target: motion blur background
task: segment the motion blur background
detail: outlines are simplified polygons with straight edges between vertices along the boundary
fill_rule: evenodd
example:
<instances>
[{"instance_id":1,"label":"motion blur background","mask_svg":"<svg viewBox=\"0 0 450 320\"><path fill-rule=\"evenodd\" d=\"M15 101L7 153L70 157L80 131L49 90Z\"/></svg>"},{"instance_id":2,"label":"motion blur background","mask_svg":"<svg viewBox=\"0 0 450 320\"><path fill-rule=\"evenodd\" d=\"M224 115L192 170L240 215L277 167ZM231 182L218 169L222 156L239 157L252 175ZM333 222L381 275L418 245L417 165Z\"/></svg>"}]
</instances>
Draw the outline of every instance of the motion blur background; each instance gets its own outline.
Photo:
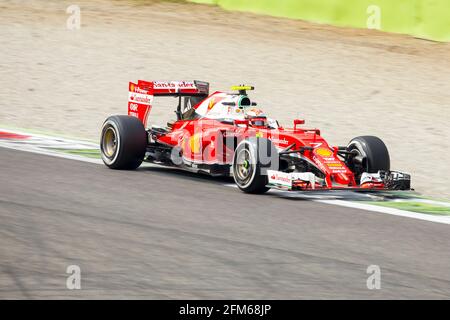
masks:
<instances>
[{"instance_id":1,"label":"motion blur background","mask_svg":"<svg viewBox=\"0 0 450 320\"><path fill-rule=\"evenodd\" d=\"M117 0L79 1L29 1L8 0L0 2L0 125L37 130L97 141L102 122L109 115L126 113L127 82L138 79L157 80L204 80L210 82L213 90L226 90L232 85L244 83L256 86L253 97L266 112L287 126L297 117L306 119L306 126L320 128L324 137L336 145L344 145L352 138L359 135L377 135L385 141L391 153L392 168L412 172L413 184L419 192L443 198L450 195L448 155L450 147L449 113L450 97L450 65L447 27L450 19L442 20L449 11L448 1L396 1L398 11L392 11L392 1L371 1L381 7L381 30L412 34L406 35L363 29L346 28L266 15L270 14L363 28L370 15L366 10L367 1L333 1L334 5L345 2L352 10L351 14L343 7L330 7L331 1L314 1L321 8L328 8L325 14L311 15L311 1L298 1L298 10L289 10L291 1L280 1L278 6L267 7L273 1L210 1L221 6L191 3L182 1L121 1ZM174 116L175 100L162 99L156 102L149 118L151 123L163 124ZM74 30L67 29L67 7L77 4L81 11L81 28ZM256 13L224 10L233 8Z\"/></svg>"}]
</instances>

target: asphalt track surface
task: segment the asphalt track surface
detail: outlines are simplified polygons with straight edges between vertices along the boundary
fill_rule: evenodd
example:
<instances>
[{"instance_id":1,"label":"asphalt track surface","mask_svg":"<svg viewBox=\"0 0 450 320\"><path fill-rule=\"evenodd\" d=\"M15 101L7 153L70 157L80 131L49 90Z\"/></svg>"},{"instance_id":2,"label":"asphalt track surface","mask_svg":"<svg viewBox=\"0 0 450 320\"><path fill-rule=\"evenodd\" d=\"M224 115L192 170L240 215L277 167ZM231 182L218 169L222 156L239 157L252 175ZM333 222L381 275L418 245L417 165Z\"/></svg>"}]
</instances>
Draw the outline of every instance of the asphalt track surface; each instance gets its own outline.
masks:
<instances>
[{"instance_id":1,"label":"asphalt track surface","mask_svg":"<svg viewBox=\"0 0 450 320\"><path fill-rule=\"evenodd\" d=\"M243 194L236 189L223 186L228 180L215 179L163 168L142 168L136 171L115 171L99 165L0 148L0 298L126 298L163 299L167 298L222 299L377 298L450 298L450 233L447 225L440 224L302 200L281 198L275 194L260 196ZM66 285L66 267L77 264L81 269L81 290L67 290ZM366 285L368 265L378 265L381 269L381 290L369 290Z\"/></svg>"}]
</instances>

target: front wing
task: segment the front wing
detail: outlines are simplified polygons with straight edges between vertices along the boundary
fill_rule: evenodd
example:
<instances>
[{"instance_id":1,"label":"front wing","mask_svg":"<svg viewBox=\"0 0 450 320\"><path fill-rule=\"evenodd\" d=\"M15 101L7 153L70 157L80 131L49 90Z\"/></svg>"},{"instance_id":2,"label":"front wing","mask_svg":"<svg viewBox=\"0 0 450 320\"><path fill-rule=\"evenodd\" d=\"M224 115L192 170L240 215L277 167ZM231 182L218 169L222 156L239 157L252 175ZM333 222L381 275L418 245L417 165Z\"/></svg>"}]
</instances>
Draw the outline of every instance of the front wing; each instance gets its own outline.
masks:
<instances>
[{"instance_id":1,"label":"front wing","mask_svg":"<svg viewBox=\"0 0 450 320\"><path fill-rule=\"evenodd\" d=\"M410 182L412 177L409 174L397 171L380 171L377 173L363 173L361 177L361 183L356 186L348 186L336 184L331 185L327 185L324 178L322 179L316 176L311 172L293 172L289 173L285 172L271 170L267 170L268 180L268 187L273 188L291 191L312 191L335 190L368 191L408 190L411 190Z\"/></svg>"}]
</instances>

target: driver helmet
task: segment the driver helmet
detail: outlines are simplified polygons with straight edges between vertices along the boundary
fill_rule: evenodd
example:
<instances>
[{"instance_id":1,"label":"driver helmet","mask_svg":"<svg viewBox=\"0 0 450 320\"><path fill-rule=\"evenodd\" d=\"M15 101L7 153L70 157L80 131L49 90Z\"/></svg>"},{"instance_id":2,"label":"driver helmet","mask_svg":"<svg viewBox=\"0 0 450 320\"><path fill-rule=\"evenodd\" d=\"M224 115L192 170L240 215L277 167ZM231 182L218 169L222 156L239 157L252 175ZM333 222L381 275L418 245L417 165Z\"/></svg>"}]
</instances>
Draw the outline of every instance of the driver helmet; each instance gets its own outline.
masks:
<instances>
[{"instance_id":1,"label":"driver helmet","mask_svg":"<svg viewBox=\"0 0 450 320\"><path fill-rule=\"evenodd\" d=\"M264 126L266 121L266 116L262 110L257 108L256 108L253 107L246 110L246 118L250 120L253 118L262 118L264 119L252 121L253 124L257 126Z\"/></svg>"}]
</instances>

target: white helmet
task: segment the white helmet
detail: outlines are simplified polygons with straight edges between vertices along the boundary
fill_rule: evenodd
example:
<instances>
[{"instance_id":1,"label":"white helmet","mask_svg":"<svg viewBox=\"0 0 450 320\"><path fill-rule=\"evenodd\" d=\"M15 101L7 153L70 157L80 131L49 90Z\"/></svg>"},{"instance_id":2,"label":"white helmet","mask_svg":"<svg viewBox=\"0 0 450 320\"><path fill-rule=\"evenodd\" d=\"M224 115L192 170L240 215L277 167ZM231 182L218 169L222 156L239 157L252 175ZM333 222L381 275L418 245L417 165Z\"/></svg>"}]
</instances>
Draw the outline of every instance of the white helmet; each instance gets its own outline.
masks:
<instances>
[{"instance_id":1,"label":"white helmet","mask_svg":"<svg viewBox=\"0 0 450 320\"><path fill-rule=\"evenodd\" d=\"M257 118L262 117L260 118L265 118L266 116L262 110L254 107L250 107L252 108L248 108L245 113L248 118Z\"/></svg>"}]
</instances>

